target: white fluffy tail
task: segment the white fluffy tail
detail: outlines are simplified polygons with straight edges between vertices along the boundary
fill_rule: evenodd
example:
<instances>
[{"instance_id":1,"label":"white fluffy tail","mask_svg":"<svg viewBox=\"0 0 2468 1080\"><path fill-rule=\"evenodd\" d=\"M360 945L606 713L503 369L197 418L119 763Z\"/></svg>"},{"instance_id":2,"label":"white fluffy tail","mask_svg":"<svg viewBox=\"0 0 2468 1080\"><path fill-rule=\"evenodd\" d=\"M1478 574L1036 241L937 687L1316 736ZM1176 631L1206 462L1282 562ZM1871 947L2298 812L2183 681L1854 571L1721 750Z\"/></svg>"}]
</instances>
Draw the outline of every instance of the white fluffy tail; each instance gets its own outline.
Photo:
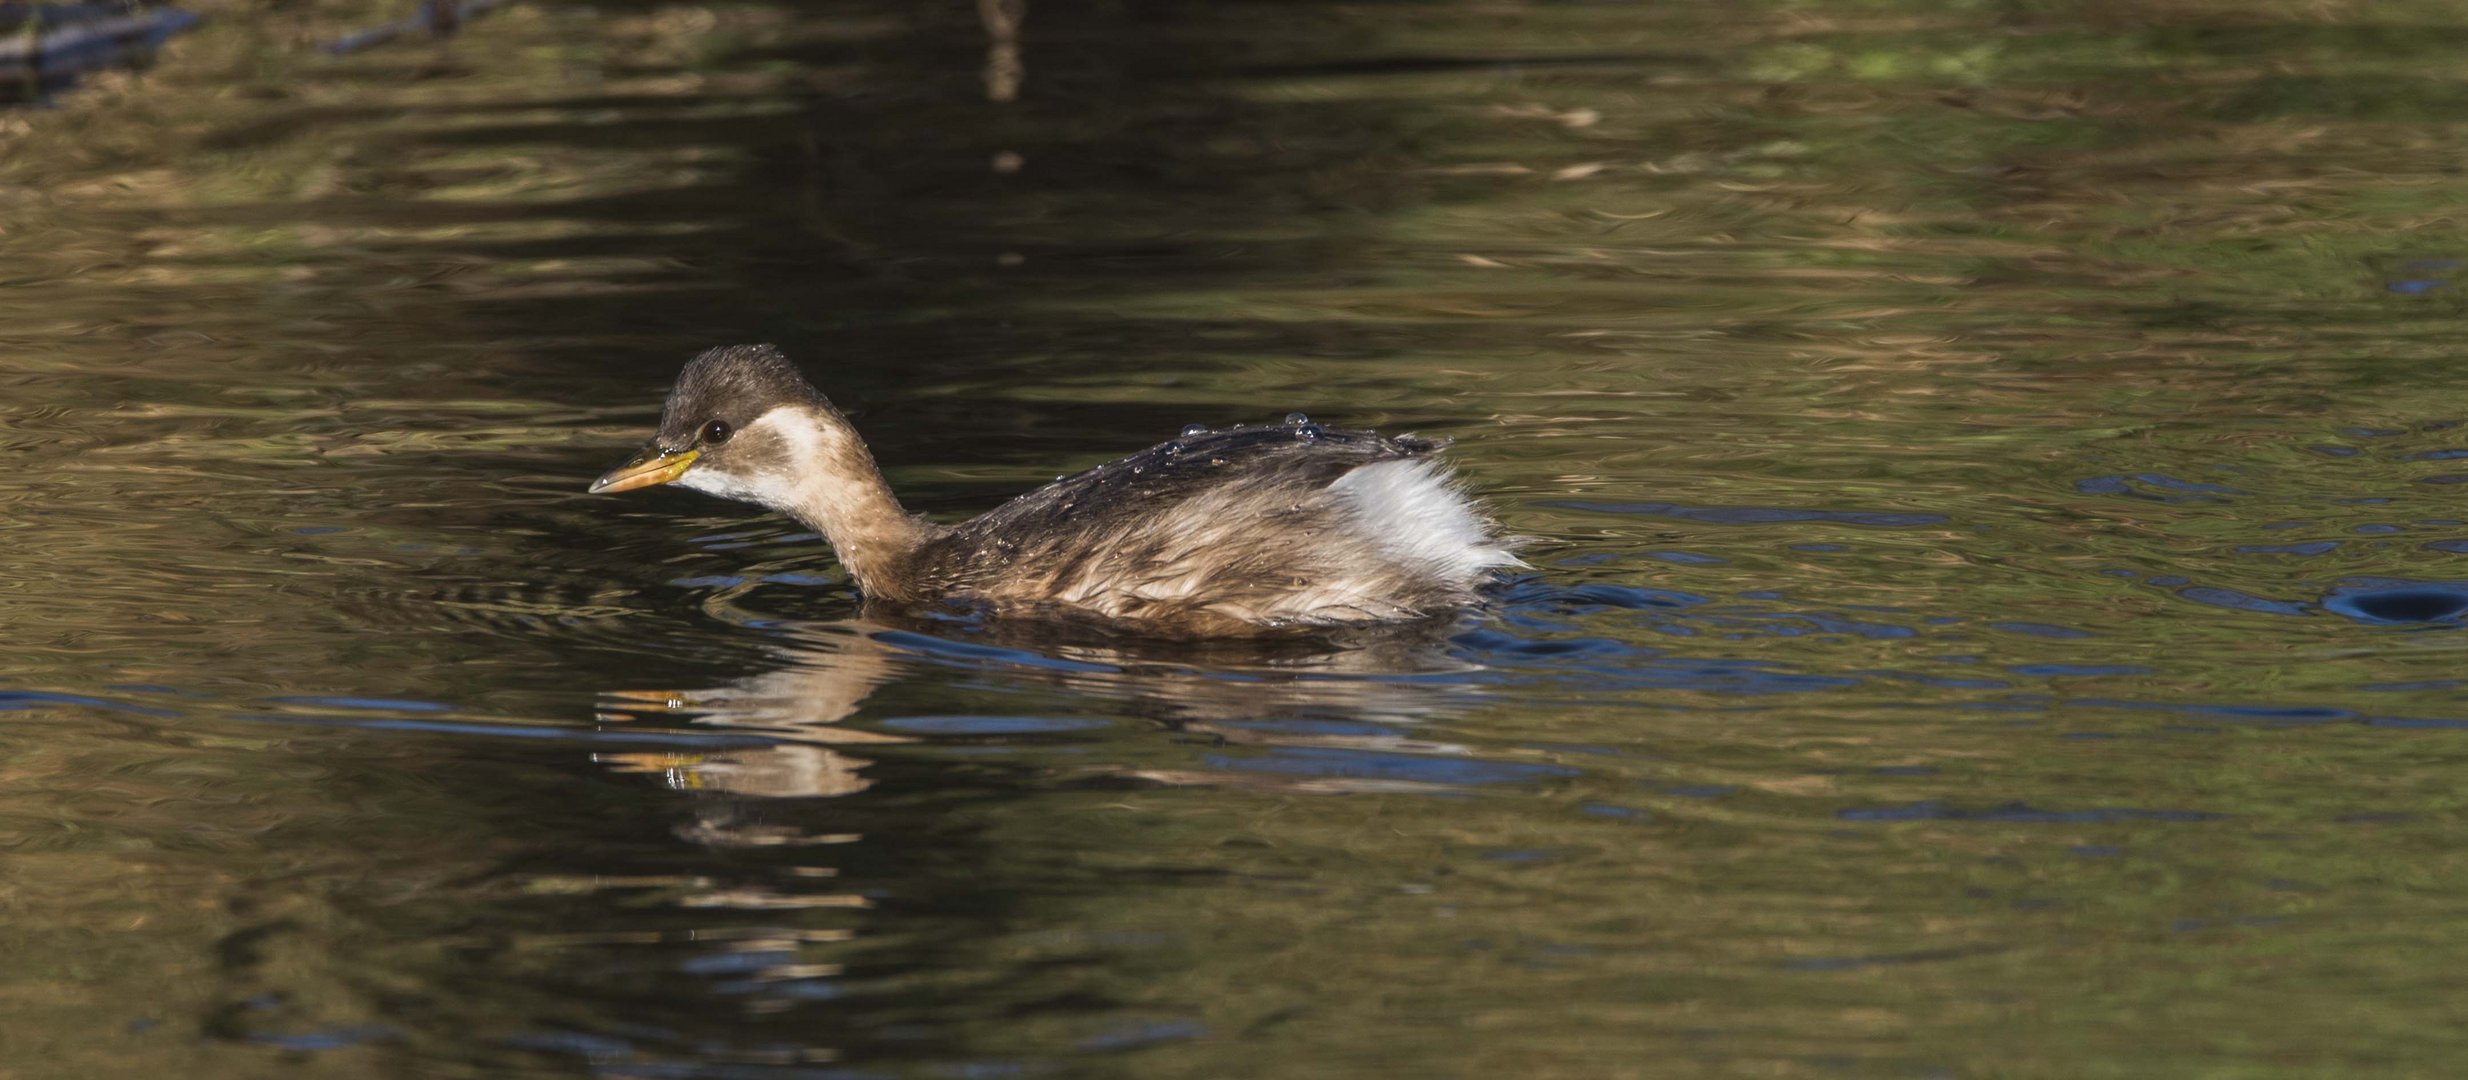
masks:
<instances>
[{"instance_id":1,"label":"white fluffy tail","mask_svg":"<svg viewBox=\"0 0 2468 1080\"><path fill-rule=\"evenodd\" d=\"M1457 587L1471 587L1491 568L1523 565L1455 483L1447 468L1431 459L1406 459L1380 462L1352 470L1332 483L1328 489L1350 502L1363 532L1401 562Z\"/></svg>"}]
</instances>

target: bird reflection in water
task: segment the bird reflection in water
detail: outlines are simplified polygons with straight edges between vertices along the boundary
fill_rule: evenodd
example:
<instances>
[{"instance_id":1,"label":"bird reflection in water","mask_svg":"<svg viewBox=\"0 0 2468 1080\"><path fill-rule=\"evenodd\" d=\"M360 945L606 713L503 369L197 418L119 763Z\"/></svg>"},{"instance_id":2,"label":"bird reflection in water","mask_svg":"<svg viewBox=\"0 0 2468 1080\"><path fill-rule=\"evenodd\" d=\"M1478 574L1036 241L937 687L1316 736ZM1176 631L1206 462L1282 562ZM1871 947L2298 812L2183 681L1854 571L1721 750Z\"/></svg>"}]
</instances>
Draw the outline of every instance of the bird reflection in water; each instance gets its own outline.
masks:
<instances>
[{"instance_id":1,"label":"bird reflection in water","mask_svg":"<svg viewBox=\"0 0 2468 1080\"><path fill-rule=\"evenodd\" d=\"M601 754L598 760L620 770L660 776L670 788L764 798L842 797L870 789L865 750L921 740L846 725L878 690L903 678L956 669L997 673L1032 687L1060 690L1205 746L1332 748L1443 757L1466 754L1466 747L1409 736L1399 728L1460 711L1483 693L1479 667L1450 654L1447 621L1304 639L1223 643L1156 642L1103 636L1061 637L1052 629L988 621L955 638L947 626L869 619L789 627L779 669L701 690L612 690L601 695L600 720L610 723L648 723L668 719L770 737L772 744L697 753L643 752ZM1245 772L1190 765L1161 766L1151 762L1078 765L1105 777L1171 784L1238 786L1306 793L1428 789L1444 786L1414 779ZM780 843L784 839L746 836L732 843Z\"/></svg>"}]
</instances>

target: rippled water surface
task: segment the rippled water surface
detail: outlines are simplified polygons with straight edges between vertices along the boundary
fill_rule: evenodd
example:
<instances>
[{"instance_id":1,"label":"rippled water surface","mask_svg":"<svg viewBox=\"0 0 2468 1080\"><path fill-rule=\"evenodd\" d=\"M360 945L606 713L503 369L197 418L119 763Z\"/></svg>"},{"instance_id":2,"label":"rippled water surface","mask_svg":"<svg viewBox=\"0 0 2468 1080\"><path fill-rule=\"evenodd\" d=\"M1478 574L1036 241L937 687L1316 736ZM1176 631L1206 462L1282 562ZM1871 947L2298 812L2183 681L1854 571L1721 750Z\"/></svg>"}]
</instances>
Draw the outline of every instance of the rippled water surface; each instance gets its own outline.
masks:
<instances>
[{"instance_id":1,"label":"rippled water surface","mask_svg":"<svg viewBox=\"0 0 2468 1080\"><path fill-rule=\"evenodd\" d=\"M449 46L407 41L332 60L315 45L401 14L393 4L240 2L176 42L150 74L101 76L0 128L0 1070L12 1075L818 1077L2453 1076L2468 1052L2454 997L2468 937L2468 391L2459 375L2468 234L2458 212L2468 12L2433 3L1034 3L1015 36L968 4L527 5L491 13ZM829 551L789 521L682 492L591 498L581 486L640 440L684 357L727 341L779 341L852 413L912 506L946 518L1200 424L1281 416L1442 436L1534 564L1453 627L1328 645L1181 647L865 617Z\"/></svg>"}]
</instances>

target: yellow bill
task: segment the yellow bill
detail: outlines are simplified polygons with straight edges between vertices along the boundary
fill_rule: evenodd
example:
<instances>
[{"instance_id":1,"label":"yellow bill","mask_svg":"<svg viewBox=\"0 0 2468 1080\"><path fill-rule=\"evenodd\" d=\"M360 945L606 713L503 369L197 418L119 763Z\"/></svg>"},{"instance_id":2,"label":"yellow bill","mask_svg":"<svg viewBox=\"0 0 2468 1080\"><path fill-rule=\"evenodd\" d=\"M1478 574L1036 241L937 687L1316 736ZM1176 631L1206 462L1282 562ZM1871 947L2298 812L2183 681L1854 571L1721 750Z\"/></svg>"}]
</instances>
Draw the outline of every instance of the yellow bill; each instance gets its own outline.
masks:
<instances>
[{"instance_id":1,"label":"yellow bill","mask_svg":"<svg viewBox=\"0 0 2468 1080\"><path fill-rule=\"evenodd\" d=\"M588 488L589 493L613 493L672 482L685 472L699 456L699 450L666 451L654 445L648 446L628 461L598 478Z\"/></svg>"}]
</instances>

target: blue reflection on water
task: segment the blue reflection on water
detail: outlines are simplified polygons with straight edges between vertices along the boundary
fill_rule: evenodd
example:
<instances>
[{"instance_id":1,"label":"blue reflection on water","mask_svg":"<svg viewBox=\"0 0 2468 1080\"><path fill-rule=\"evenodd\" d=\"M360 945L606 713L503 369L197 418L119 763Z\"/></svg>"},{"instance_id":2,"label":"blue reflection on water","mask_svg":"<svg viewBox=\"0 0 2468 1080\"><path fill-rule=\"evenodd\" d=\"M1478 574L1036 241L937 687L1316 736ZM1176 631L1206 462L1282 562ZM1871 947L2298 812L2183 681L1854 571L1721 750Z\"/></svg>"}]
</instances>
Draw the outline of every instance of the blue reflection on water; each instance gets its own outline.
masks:
<instances>
[{"instance_id":1,"label":"blue reflection on water","mask_svg":"<svg viewBox=\"0 0 2468 1080\"><path fill-rule=\"evenodd\" d=\"M2314 556L2329 553L2341 545L2341 541L2316 541L2312 542L2273 545L2263 544L2241 545L2235 548L2238 553L2255 554L2288 554L2304 556Z\"/></svg>"},{"instance_id":2,"label":"blue reflection on water","mask_svg":"<svg viewBox=\"0 0 2468 1080\"><path fill-rule=\"evenodd\" d=\"M2101 476L2078 480L2073 487L2081 494L2117 495L2152 501L2171 503L2225 502L2222 496L2245 494L2234 487L2181 480L2155 473L2138 473Z\"/></svg>"},{"instance_id":3,"label":"blue reflection on water","mask_svg":"<svg viewBox=\"0 0 2468 1080\"><path fill-rule=\"evenodd\" d=\"M1683 565L1727 565L1729 560L1718 557L1677 550L1663 550L1644 553L1646 558Z\"/></svg>"},{"instance_id":4,"label":"blue reflection on water","mask_svg":"<svg viewBox=\"0 0 2468 1080\"><path fill-rule=\"evenodd\" d=\"M2194 586L2181 589L2176 593L2180 597L2207 605L2284 616L2303 616L2309 612L2305 604L2253 596L2233 589L2208 586Z\"/></svg>"},{"instance_id":5,"label":"blue reflection on water","mask_svg":"<svg viewBox=\"0 0 2468 1080\"><path fill-rule=\"evenodd\" d=\"M2364 623L2451 623L2468 614L2468 583L2448 582L2403 582L2386 579L2369 579L2325 597L2322 603L2324 609Z\"/></svg>"},{"instance_id":6,"label":"blue reflection on water","mask_svg":"<svg viewBox=\"0 0 2468 1080\"><path fill-rule=\"evenodd\" d=\"M1101 1052L1122 1051L1167 1042L1197 1038L1206 1034L1206 1027L1196 1021L1180 1019L1140 1021L1100 1033L1083 1040L1080 1045L1083 1050Z\"/></svg>"},{"instance_id":7,"label":"blue reflection on water","mask_svg":"<svg viewBox=\"0 0 2468 1080\"><path fill-rule=\"evenodd\" d=\"M442 712L450 710L450 706L421 700L346 696L305 695L272 697L264 700L275 703L312 705L317 707L396 712Z\"/></svg>"},{"instance_id":8,"label":"blue reflection on water","mask_svg":"<svg viewBox=\"0 0 2468 1080\"><path fill-rule=\"evenodd\" d=\"M2218 717L2228 719L2269 721L2285 723L2324 723L2357 719L2357 714L2349 710L2325 707L2200 704L2085 698L2065 702L2068 707L2109 708L2169 712Z\"/></svg>"},{"instance_id":9,"label":"blue reflection on water","mask_svg":"<svg viewBox=\"0 0 2468 1080\"><path fill-rule=\"evenodd\" d=\"M79 706L153 717L173 717L179 714L171 710L82 695L24 691L0 691L0 711L29 710L60 706Z\"/></svg>"}]
</instances>

